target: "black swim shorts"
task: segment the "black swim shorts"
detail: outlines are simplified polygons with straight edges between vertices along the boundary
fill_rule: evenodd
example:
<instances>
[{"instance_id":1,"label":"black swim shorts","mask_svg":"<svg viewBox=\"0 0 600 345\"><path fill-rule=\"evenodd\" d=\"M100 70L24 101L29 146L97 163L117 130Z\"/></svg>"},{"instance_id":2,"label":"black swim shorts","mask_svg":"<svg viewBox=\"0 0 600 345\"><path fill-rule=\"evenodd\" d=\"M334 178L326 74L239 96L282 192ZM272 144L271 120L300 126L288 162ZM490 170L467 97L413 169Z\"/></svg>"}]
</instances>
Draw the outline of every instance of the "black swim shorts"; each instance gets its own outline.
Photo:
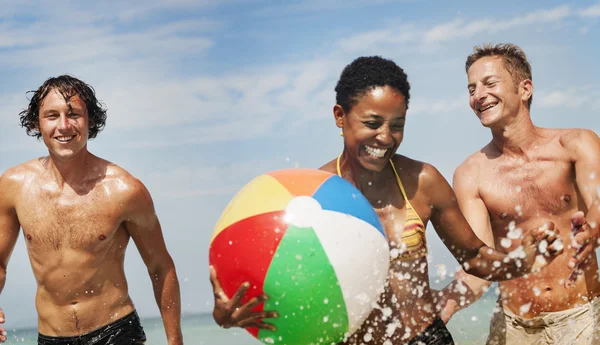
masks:
<instances>
[{"instance_id":1,"label":"black swim shorts","mask_svg":"<svg viewBox=\"0 0 600 345\"><path fill-rule=\"evenodd\" d=\"M443 321L438 317L428 327L419 334L412 339L410 341L408 345L454 345L453 339L449 331Z\"/></svg>"},{"instance_id":2,"label":"black swim shorts","mask_svg":"<svg viewBox=\"0 0 600 345\"><path fill-rule=\"evenodd\" d=\"M38 345L133 345L144 344L146 340L146 336L137 313L135 310L133 312L122 318L98 329L82 335L73 337L54 337L38 334Z\"/></svg>"}]
</instances>

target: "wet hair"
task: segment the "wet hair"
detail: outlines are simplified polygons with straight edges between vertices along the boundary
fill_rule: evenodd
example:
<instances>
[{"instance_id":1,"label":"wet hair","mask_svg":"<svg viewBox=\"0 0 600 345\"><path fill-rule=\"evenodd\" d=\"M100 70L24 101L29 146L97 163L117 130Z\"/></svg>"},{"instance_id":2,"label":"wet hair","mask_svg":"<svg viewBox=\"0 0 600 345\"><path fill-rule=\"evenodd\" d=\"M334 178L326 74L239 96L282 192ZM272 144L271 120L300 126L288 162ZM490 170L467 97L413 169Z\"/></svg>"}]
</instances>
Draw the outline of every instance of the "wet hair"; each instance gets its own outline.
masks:
<instances>
[{"instance_id":1,"label":"wet hair","mask_svg":"<svg viewBox=\"0 0 600 345\"><path fill-rule=\"evenodd\" d=\"M391 87L402 94L405 98L406 106L408 107L410 96L410 86L406 74L402 68L392 61L378 56L370 56L368 57L359 57L345 67L335 88L336 94L336 101L347 113L358 102L358 98L374 88L379 87L387 86Z\"/></svg>"},{"instance_id":2,"label":"wet hair","mask_svg":"<svg viewBox=\"0 0 600 345\"><path fill-rule=\"evenodd\" d=\"M467 57L465 67L467 73L472 65L478 60L485 57L497 57L502 59L506 68L511 75L511 76L516 87L520 82L527 79L532 81L532 71L531 66L527 59L526 55L520 47L514 44L508 43L502 43L494 45L490 43L477 46L475 46L472 54ZM528 109L531 106L533 95L528 99Z\"/></svg>"},{"instance_id":3,"label":"wet hair","mask_svg":"<svg viewBox=\"0 0 600 345\"><path fill-rule=\"evenodd\" d=\"M106 121L106 115L107 111L97 99L93 87L74 77L67 75L61 75L61 76L49 78L35 91L29 91L26 93L34 93L27 108L20 112L20 125L25 128L28 135L33 136L39 139L42 135L39 131L39 111L43 101L50 91L55 90L59 92L65 99L66 103L71 107L70 100L74 96L78 95L85 105L87 110L89 125L89 133L88 138L93 139L104 128Z\"/></svg>"}]
</instances>

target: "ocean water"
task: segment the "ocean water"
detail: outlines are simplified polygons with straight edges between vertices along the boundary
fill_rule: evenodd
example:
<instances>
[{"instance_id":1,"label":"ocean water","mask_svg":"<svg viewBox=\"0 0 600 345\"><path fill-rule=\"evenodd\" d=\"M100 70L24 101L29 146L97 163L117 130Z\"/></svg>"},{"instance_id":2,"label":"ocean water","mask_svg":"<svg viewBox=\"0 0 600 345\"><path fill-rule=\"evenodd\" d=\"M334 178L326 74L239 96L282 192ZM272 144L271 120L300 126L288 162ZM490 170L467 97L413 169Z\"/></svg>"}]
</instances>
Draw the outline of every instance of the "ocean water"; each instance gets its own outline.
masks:
<instances>
[{"instance_id":1,"label":"ocean water","mask_svg":"<svg viewBox=\"0 0 600 345\"><path fill-rule=\"evenodd\" d=\"M184 337L185 345L261 345L262 343L255 339L242 329L221 329L214 322L210 314L200 314L196 315L184 315L182 321L182 330ZM469 307L456 314L449 323L448 327L457 345L466 345L485 344L489 328L489 322L495 306L495 297L492 293L485 296ZM167 345L162 322L159 318L141 318L148 340L146 345ZM8 341L4 344L29 345L37 345L37 331L33 329L17 329L8 331Z\"/></svg>"}]
</instances>

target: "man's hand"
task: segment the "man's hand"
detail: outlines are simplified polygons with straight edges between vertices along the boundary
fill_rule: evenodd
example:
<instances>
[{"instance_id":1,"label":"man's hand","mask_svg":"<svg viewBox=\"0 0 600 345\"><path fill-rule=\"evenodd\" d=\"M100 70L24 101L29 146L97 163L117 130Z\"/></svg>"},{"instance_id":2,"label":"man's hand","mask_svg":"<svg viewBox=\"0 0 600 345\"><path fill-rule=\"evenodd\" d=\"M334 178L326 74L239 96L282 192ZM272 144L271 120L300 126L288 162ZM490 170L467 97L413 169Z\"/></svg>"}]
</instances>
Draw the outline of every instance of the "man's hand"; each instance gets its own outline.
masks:
<instances>
[{"instance_id":1,"label":"man's hand","mask_svg":"<svg viewBox=\"0 0 600 345\"><path fill-rule=\"evenodd\" d=\"M453 315L462 309L466 307L475 301L484 293L482 288L480 293L476 294L471 288L463 279L471 279L464 271L458 270L454 279L450 284L440 291L433 289L431 291L436 312L446 325ZM486 281L474 278L478 280L472 280L472 283L479 283L484 282L484 284L489 285ZM478 287L483 288L483 285L477 285Z\"/></svg>"},{"instance_id":2,"label":"man's hand","mask_svg":"<svg viewBox=\"0 0 600 345\"><path fill-rule=\"evenodd\" d=\"M7 338L7 333L4 328L0 326L0 343L2 343L6 342ZM5 320L5 316L3 311L0 307L0 324L4 324Z\"/></svg>"},{"instance_id":3,"label":"man's hand","mask_svg":"<svg viewBox=\"0 0 600 345\"><path fill-rule=\"evenodd\" d=\"M575 253L568 263L568 267L573 270L565 282L565 287L573 287L577 278L588 264L592 254L595 249L598 238L598 234L594 231L592 231L592 227L588 224L583 212L579 211L571 215L571 248L575 249Z\"/></svg>"},{"instance_id":4,"label":"man's hand","mask_svg":"<svg viewBox=\"0 0 600 345\"><path fill-rule=\"evenodd\" d=\"M555 224L549 221L544 223L541 227L531 230L525 237L522 242L524 253L525 251L525 268L532 272L536 272L546 266L564 251L564 247L559 237L559 229L555 229Z\"/></svg>"},{"instance_id":5,"label":"man's hand","mask_svg":"<svg viewBox=\"0 0 600 345\"><path fill-rule=\"evenodd\" d=\"M241 300L245 295L250 286L249 282L244 282L239 288L230 300L221 287L216 275L214 267L210 265L210 278L213 289L215 299L213 313L213 318L218 325L224 328L234 327L267 329L272 331L276 330L275 326L271 324L260 321L265 318L274 318L279 316L276 312L270 311L253 312L252 310L268 298L265 294L252 298L245 304L241 306Z\"/></svg>"},{"instance_id":6,"label":"man's hand","mask_svg":"<svg viewBox=\"0 0 600 345\"><path fill-rule=\"evenodd\" d=\"M436 306L436 311L439 315L439 316L446 325L453 315L460 309L457 302L453 299L444 298L439 296L439 292L433 292L434 298L434 302Z\"/></svg>"}]
</instances>

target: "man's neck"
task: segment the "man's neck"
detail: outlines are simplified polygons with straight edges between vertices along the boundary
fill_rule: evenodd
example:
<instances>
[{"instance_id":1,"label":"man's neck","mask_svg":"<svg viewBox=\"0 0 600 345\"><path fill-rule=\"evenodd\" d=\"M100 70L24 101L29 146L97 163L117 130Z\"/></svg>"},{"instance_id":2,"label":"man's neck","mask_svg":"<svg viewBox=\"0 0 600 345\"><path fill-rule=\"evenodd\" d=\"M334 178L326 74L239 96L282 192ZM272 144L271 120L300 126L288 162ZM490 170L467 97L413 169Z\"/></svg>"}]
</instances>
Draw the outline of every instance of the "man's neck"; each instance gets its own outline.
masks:
<instances>
[{"instance_id":1,"label":"man's neck","mask_svg":"<svg viewBox=\"0 0 600 345\"><path fill-rule=\"evenodd\" d=\"M78 186L84 183L86 177L89 164L92 157L92 154L88 152L86 148L84 148L74 156L66 159L50 154L48 158L48 168L53 174L58 185L62 188L66 184L73 186Z\"/></svg>"},{"instance_id":2,"label":"man's neck","mask_svg":"<svg viewBox=\"0 0 600 345\"><path fill-rule=\"evenodd\" d=\"M524 111L511 119L506 123L496 128L492 127L492 144L503 154L511 156L519 156L524 154L532 147L539 137L538 129L532 122L528 111Z\"/></svg>"}]
</instances>

